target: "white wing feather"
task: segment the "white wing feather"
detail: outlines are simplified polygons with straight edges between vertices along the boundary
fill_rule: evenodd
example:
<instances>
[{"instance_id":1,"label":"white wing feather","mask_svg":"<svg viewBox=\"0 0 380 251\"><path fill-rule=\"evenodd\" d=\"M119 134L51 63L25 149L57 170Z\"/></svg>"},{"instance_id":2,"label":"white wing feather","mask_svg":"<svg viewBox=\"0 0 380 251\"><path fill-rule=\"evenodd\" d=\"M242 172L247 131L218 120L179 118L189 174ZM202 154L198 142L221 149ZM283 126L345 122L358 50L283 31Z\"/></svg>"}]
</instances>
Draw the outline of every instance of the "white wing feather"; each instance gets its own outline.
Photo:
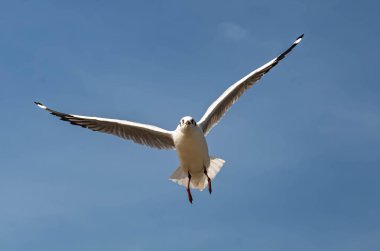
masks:
<instances>
[{"instance_id":1,"label":"white wing feather","mask_svg":"<svg viewBox=\"0 0 380 251\"><path fill-rule=\"evenodd\" d=\"M61 120L70 122L71 124L76 125L93 130L110 134L141 144L160 149L175 149L174 143L171 132L155 126L132 122L124 120L109 119L105 118L82 116L63 113L50 109L38 102L34 103L41 108L46 110L52 114L61 118Z\"/></svg>"},{"instance_id":2,"label":"white wing feather","mask_svg":"<svg viewBox=\"0 0 380 251\"><path fill-rule=\"evenodd\" d=\"M204 134L207 135L211 129L215 126L228 110L238 99L243 93L259 80L264 75L271 69L281 60L302 40L303 34L295 40L295 41L287 50L280 55L259 68L250 73L246 76L234 84L229 87L218 99L213 102L201 119L198 123L203 130Z\"/></svg>"}]
</instances>

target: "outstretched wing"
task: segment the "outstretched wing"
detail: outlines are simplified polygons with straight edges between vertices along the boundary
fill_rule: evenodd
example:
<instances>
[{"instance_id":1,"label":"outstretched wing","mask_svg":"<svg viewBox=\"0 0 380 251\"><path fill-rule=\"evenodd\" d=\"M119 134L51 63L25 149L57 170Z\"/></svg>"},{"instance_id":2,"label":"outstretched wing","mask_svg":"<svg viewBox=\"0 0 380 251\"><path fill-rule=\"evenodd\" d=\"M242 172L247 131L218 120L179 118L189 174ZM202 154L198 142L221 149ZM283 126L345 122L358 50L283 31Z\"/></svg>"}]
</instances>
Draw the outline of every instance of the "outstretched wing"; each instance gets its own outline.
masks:
<instances>
[{"instance_id":1,"label":"outstretched wing","mask_svg":"<svg viewBox=\"0 0 380 251\"><path fill-rule=\"evenodd\" d=\"M288 49L277 57L267 63L259 68L250 73L246 76L231 86L215 101L211 105L198 123L203 130L204 134L207 135L211 129L215 126L228 110L238 99L243 93L259 80L261 79L261 77L274 67L281 60L302 40L303 34L295 40L295 41Z\"/></svg>"},{"instance_id":2,"label":"outstretched wing","mask_svg":"<svg viewBox=\"0 0 380 251\"><path fill-rule=\"evenodd\" d=\"M82 116L63 113L51 109L38 102L34 103L41 108L46 110L53 115L60 117L61 120L70 122L71 124L76 125L93 130L110 134L141 144L160 149L173 149L175 148L172 136L172 132L160 128L155 126L132 122L124 120L109 119L105 118Z\"/></svg>"}]
</instances>

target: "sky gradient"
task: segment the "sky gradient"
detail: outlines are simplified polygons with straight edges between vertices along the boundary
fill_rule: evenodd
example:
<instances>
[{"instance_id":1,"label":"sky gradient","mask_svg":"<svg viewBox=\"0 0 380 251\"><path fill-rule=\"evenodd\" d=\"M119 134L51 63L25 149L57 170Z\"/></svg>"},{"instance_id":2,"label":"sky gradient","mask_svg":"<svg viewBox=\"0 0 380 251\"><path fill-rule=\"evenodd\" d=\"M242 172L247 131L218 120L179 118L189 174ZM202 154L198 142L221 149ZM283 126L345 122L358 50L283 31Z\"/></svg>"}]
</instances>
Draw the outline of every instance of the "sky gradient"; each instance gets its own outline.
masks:
<instances>
[{"instance_id":1,"label":"sky gradient","mask_svg":"<svg viewBox=\"0 0 380 251\"><path fill-rule=\"evenodd\" d=\"M8 251L193 250L250 250L329 251L380 250L380 86L376 76L380 44L378 3L374 1L279 1L103 1L26 1L0 1L0 103L1 107L0 140L0 250ZM173 131L182 116L189 115L199 119L214 100L231 84L281 53L303 32L306 37L293 51L239 100L207 137L210 153L227 161L213 183L213 193L193 191L194 205L188 203L185 189L167 180L178 165L176 153L148 148L107 134L97 133L64 123L34 106L33 101L39 101L61 112L128 120L156 125Z\"/></svg>"}]
</instances>

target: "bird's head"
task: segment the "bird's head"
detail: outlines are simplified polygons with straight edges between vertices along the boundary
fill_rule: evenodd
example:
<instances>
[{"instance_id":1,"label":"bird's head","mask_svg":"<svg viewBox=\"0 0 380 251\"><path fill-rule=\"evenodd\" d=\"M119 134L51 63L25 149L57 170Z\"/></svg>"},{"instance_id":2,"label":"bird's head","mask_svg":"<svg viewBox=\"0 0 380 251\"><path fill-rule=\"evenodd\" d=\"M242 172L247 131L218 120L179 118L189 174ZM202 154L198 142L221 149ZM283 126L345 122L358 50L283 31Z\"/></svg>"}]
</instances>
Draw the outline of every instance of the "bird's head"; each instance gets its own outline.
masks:
<instances>
[{"instance_id":1,"label":"bird's head","mask_svg":"<svg viewBox=\"0 0 380 251\"><path fill-rule=\"evenodd\" d=\"M196 127L197 126L196 122L193 118L189 116L186 116L182 118L179 123L179 127L183 130L185 130Z\"/></svg>"}]
</instances>

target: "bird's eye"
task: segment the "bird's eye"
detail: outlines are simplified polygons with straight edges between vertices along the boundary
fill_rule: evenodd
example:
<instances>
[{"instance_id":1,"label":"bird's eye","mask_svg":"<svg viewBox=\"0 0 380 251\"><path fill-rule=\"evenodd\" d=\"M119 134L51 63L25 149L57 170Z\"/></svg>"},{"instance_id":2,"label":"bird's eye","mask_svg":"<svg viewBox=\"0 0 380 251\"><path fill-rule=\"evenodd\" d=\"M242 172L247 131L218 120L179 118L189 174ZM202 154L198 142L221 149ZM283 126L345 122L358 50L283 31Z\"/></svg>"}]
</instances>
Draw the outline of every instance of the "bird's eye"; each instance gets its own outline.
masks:
<instances>
[{"instance_id":1,"label":"bird's eye","mask_svg":"<svg viewBox=\"0 0 380 251\"><path fill-rule=\"evenodd\" d=\"M181 124L185 123L184 122L183 118L181 121Z\"/></svg>"}]
</instances>

